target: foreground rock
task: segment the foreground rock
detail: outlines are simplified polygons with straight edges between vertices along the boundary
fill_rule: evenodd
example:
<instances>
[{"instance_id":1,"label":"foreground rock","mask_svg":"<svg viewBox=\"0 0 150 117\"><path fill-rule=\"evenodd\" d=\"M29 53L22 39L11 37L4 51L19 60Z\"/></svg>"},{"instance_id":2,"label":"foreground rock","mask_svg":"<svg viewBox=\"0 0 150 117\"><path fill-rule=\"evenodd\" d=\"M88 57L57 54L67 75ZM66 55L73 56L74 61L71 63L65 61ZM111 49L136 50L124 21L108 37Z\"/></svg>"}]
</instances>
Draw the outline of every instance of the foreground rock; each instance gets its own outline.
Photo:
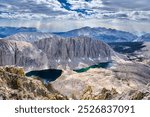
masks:
<instances>
[{"instance_id":1,"label":"foreground rock","mask_svg":"<svg viewBox=\"0 0 150 117\"><path fill-rule=\"evenodd\" d=\"M14 100L30 100L28 99L37 100L35 99L50 100L48 99L52 100L55 99L59 100L64 99L68 99L62 95L52 88L51 85L45 85L42 81L35 78L28 78L24 76L24 73L22 68L6 67L2 67L4 68L0 68L0 99L5 100L13 99Z\"/></svg>"},{"instance_id":2,"label":"foreground rock","mask_svg":"<svg viewBox=\"0 0 150 117\"><path fill-rule=\"evenodd\" d=\"M0 70L0 99L15 99L26 100L31 99L35 100L36 99L49 100L55 99L59 100L64 99L62 100L70 99L93 100L112 100L116 99L121 100L128 100L126 99L133 100L150 99L150 69L149 67L142 64L139 64L128 63L124 64L121 64L109 69L105 69L99 68L91 69L86 72L81 73L77 73L73 71L69 70L64 70L62 75L56 80L47 84L43 84L45 83L39 79L35 78L26 77L22 68L6 67L1 67Z\"/></svg>"}]
</instances>

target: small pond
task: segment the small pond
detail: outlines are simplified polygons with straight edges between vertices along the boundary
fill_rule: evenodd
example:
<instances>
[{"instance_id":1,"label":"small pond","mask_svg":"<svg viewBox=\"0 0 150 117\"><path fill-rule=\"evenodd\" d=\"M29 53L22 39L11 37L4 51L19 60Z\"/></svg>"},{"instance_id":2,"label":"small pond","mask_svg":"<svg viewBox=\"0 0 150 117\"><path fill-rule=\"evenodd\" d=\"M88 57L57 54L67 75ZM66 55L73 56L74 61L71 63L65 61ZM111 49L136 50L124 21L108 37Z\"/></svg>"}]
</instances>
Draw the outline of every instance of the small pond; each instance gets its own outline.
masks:
<instances>
[{"instance_id":1,"label":"small pond","mask_svg":"<svg viewBox=\"0 0 150 117\"><path fill-rule=\"evenodd\" d=\"M112 62L102 62L104 63L100 63L96 65L94 65L84 68L74 70L75 72L80 73L85 72L92 68L108 68L112 66Z\"/></svg>"},{"instance_id":2,"label":"small pond","mask_svg":"<svg viewBox=\"0 0 150 117\"><path fill-rule=\"evenodd\" d=\"M62 72L62 70L52 69L47 69L43 70L39 70L31 71L26 73L26 76L31 77L35 76L36 77L41 79L47 82L54 81L59 77L61 76Z\"/></svg>"}]
</instances>

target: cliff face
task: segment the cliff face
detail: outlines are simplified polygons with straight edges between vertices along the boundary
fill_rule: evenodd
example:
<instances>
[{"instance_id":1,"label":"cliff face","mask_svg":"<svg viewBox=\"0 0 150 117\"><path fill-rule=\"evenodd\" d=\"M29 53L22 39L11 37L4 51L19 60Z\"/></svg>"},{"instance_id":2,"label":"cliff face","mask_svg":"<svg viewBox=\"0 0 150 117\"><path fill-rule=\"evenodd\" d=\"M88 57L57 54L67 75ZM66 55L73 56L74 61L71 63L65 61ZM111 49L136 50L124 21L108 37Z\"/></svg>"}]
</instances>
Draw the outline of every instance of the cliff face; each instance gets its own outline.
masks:
<instances>
[{"instance_id":1,"label":"cliff face","mask_svg":"<svg viewBox=\"0 0 150 117\"><path fill-rule=\"evenodd\" d=\"M37 48L32 45L32 44L25 42L18 41L6 40L0 40L0 66L11 65L21 66L25 68L27 70L34 69L38 69L43 68L48 66L46 66L47 64L47 59L46 55Z\"/></svg>"},{"instance_id":2,"label":"cliff face","mask_svg":"<svg viewBox=\"0 0 150 117\"><path fill-rule=\"evenodd\" d=\"M60 68L67 69L67 68L71 69L75 69L79 68L86 67L97 64L101 62L107 62L111 61L111 57L112 51L108 45L98 40L95 40L87 37L69 38L62 38L57 36L52 37L54 36L48 38L39 40L38 39L33 43L31 43L23 41L18 41L20 40L18 37L16 42L15 38L16 40L15 36L14 39L10 39L0 40L0 66L11 65L21 66L25 68L25 70L33 70L49 68ZM29 41L28 38L26 41Z\"/></svg>"},{"instance_id":3,"label":"cliff face","mask_svg":"<svg viewBox=\"0 0 150 117\"><path fill-rule=\"evenodd\" d=\"M50 38L37 41L34 44L46 54L48 58L50 67L54 68L58 67L62 67L66 68L68 67L72 69L84 67L100 63L101 62L107 62L111 60L111 51L112 51L109 46L102 42L101 41L86 37L80 37L76 38Z\"/></svg>"}]
</instances>

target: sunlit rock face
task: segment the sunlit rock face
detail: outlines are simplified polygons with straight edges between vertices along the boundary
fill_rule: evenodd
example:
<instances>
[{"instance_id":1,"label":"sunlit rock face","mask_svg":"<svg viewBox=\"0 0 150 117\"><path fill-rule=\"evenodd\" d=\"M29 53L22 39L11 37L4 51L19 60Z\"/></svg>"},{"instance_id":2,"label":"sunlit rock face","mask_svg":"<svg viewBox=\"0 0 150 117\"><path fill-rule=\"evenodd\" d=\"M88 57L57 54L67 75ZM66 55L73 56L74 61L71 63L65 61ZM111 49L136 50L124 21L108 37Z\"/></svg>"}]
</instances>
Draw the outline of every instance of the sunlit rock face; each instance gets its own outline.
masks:
<instances>
[{"instance_id":1,"label":"sunlit rock face","mask_svg":"<svg viewBox=\"0 0 150 117\"><path fill-rule=\"evenodd\" d=\"M71 70L78 69L88 67L92 65L96 65L102 62L109 62L112 60L112 56L114 52L108 45L101 41L87 37L65 38L49 34L39 33L39 36L34 33L20 33L4 39L0 39L0 64L1 66L10 65L14 65L24 67L27 71L31 70L48 69L73 69Z\"/></svg>"},{"instance_id":2,"label":"sunlit rock face","mask_svg":"<svg viewBox=\"0 0 150 117\"><path fill-rule=\"evenodd\" d=\"M26 42L19 41L7 40L0 40L0 66L10 65L21 66L26 70L35 69L41 69L47 67L47 58L45 54L37 48L31 44Z\"/></svg>"},{"instance_id":3,"label":"sunlit rock face","mask_svg":"<svg viewBox=\"0 0 150 117\"><path fill-rule=\"evenodd\" d=\"M102 62L106 62L111 61L112 51L110 47L106 44L101 41L97 40L87 37L78 37L76 38L49 38L40 40L35 42L34 44L46 54L49 61L49 66L52 68L61 68L68 69L66 68L73 69L87 67L93 65L98 64Z\"/></svg>"}]
</instances>

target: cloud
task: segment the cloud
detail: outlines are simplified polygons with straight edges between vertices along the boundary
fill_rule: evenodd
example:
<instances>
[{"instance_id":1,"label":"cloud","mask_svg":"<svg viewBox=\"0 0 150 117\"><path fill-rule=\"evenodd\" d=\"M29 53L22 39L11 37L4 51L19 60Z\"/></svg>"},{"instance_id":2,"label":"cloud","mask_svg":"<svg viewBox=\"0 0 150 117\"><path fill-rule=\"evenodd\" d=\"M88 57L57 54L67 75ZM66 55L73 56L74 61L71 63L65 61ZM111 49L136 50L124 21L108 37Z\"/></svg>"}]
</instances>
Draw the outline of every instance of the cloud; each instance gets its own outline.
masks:
<instances>
[{"instance_id":1,"label":"cloud","mask_svg":"<svg viewBox=\"0 0 150 117\"><path fill-rule=\"evenodd\" d=\"M121 10L119 9L126 10L130 10L128 9L133 10L150 10L149 3L150 1L148 0L102 0L104 5L108 7L115 8L113 9L119 10L117 9Z\"/></svg>"},{"instance_id":2,"label":"cloud","mask_svg":"<svg viewBox=\"0 0 150 117\"><path fill-rule=\"evenodd\" d=\"M60 3L56 0L49 0L51 1L45 0L24 0L20 1L16 0L10 0L4 1L6 0L1 0L0 5L1 6L3 6L0 9L1 14L0 15L1 18L10 18L14 19L12 18L20 19L22 17L23 19L26 18L32 19L33 17L33 19L38 18L36 19L47 18L56 18L54 17L59 16L64 14L68 15L66 14L72 13L62 8Z\"/></svg>"},{"instance_id":3,"label":"cloud","mask_svg":"<svg viewBox=\"0 0 150 117\"><path fill-rule=\"evenodd\" d=\"M127 22L132 22L132 24L137 24L137 22L142 24L142 25L146 23L150 25L150 6L149 8L150 1L148 0L133 0L135 1L127 0L0 0L0 25L14 25L18 26L16 22L19 22L19 26L24 25L30 26L30 25L38 27L42 29L44 29L44 27L53 31L60 30L60 29L63 31L78 27L87 25L91 26L95 25L94 20L97 24L97 26L103 26L112 27L111 23L110 22L116 25L117 26L112 26L117 28L119 26L119 23L116 24L116 21L121 23L120 24L121 25L122 25ZM121 26L124 29L128 29L126 28L128 27L124 28Z\"/></svg>"}]
</instances>

